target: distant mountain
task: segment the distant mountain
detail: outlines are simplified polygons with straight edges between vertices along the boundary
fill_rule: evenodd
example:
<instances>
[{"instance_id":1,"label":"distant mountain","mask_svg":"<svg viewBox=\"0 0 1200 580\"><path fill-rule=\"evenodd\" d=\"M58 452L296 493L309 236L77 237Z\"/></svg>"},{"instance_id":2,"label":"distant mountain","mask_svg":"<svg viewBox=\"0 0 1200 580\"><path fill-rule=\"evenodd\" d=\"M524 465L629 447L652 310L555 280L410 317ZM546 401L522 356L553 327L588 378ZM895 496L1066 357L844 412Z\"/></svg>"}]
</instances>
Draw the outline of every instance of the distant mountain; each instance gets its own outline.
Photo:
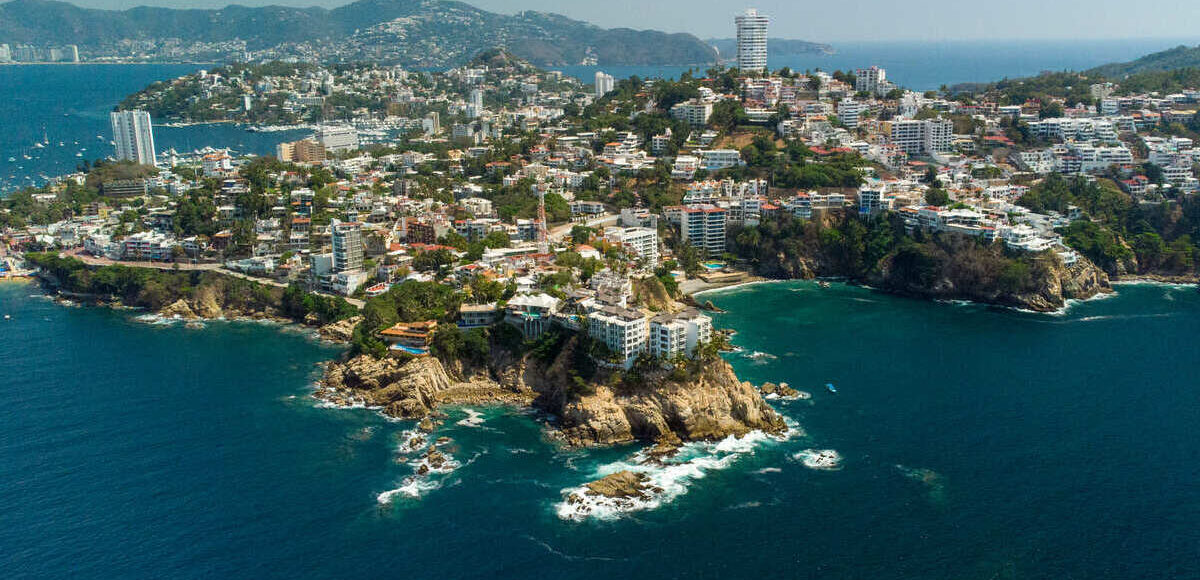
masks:
<instances>
[{"instance_id":1,"label":"distant mountain","mask_svg":"<svg viewBox=\"0 0 1200 580\"><path fill-rule=\"evenodd\" d=\"M836 51L831 45L801 40L791 39L768 38L768 56L778 57L805 54L832 54ZM723 38L721 39L706 39L708 44L718 50L722 59L729 60L736 58L736 38Z\"/></svg>"},{"instance_id":2,"label":"distant mountain","mask_svg":"<svg viewBox=\"0 0 1200 580\"><path fill-rule=\"evenodd\" d=\"M1200 67L1200 46L1190 47L1182 45L1165 51L1150 54L1129 62L1121 63L1112 63L1091 69L1085 72L1090 75L1097 75L1117 79L1130 75L1147 72L1159 72L1187 68Z\"/></svg>"},{"instance_id":3,"label":"distant mountain","mask_svg":"<svg viewBox=\"0 0 1200 580\"><path fill-rule=\"evenodd\" d=\"M318 55L327 60L369 59L418 66L460 65L483 50L500 46L539 66L560 66L593 60L599 64L705 64L715 62L715 50L693 35L624 29L605 29L555 14L526 11L511 16L488 12L454 0L361 0L335 9L231 6L212 10L141 7L120 11L89 9L51 0L14 0L0 5L0 43L77 44L84 51L102 52L136 41L147 41L154 47L175 43L244 43L247 51L272 51L277 55Z\"/></svg>"}]
</instances>

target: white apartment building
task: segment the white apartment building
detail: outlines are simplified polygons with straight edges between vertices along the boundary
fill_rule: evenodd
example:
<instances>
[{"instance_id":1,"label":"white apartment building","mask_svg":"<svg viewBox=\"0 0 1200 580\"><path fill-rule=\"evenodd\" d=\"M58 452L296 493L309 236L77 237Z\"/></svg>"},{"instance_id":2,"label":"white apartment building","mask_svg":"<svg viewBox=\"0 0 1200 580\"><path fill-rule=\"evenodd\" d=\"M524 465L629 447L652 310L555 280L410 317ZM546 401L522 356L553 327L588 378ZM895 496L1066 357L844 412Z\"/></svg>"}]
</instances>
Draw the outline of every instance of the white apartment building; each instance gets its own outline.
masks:
<instances>
[{"instance_id":1,"label":"white apartment building","mask_svg":"<svg viewBox=\"0 0 1200 580\"><path fill-rule=\"evenodd\" d=\"M681 208L680 216L681 236L683 241L710 255L718 255L726 251L726 226L728 211L722 208L710 205L699 205Z\"/></svg>"},{"instance_id":2,"label":"white apartment building","mask_svg":"<svg viewBox=\"0 0 1200 580\"><path fill-rule=\"evenodd\" d=\"M712 150L704 150L698 151L703 167L710 171L715 171L740 166L742 162L739 151L734 149L716 149Z\"/></svg>"},{"instance_id":3,"label":"white apartment building","mask_svg":"<svg viewBox=\"0 0 1200 580\"><path fill-rule=\"evenodd\" d=\"M711 318L693 308L674 314L665 314L657 316L650 320L649 331L649 350L654 356L665 359L671 359L681 355L694 357L698 348L711 340L713 328Z\"/></svg>"},{"instance_id":4,"label":"white apartment building","mask_svg":"<svg viewBox=\"0 0 1200 580\"><path fill-rule=\"evenodd\" d=\"M767 48L769 18L765 15L760 14L753 7L735 17L737 48L737 67L743 71L766 71L768 64L767 59L768 55Z\"/></svg>"},{"instance_id":5,"label":"white apartment building","mask_svg":"<svg viewBox=\"0 0 1200 580\"><path fill-rule=\"evenodd\" d=\"M605 233L605 239L615 244L622 245L634 255L639 260L645 260L647 265L653 267L659 260L659 244L657 230L643 227L628 227L626 228L606 228Z\"/></svg>"},{"instance_id":6,"label":"white apartment building","mask_svg":"<svg viewBox=\"0 0 1200 580\"><path fill-rule=\"evenodd\" d=\"M888 86L885 69L875 66L867 68L857 69L855 75L855 91L861 93L879 94L881 89Z\"/></svg>"},{"instance_id":7,"label":"white apartment building","mask_svg":"<svg viewBox=\"0 0 1200 580\"><path fill-rule=\"evenodd\" d=\"M648 326L646 315L638 311L614 306L606 306L589 313L587 326L589 336L604 343L609 349L622 363L625 368L629 368L639 355L647 350Z\"/></svg>"},{"instance_id":8,"label":"white apartment building","mask_svg":"<svg viewBox=\"0 0 1200 580\"><path fill-rule=\"evenodd\" d=\"M927 119L923 120L900 120L892 122L891 129L891 142L910 156L929 155L953 150L953 122L948 119Z\"/></svg>"},{"instance_id":9,"label":"white apartment building","mask_svg":"<svg viewBox=\"0 0 1200 580\"><path fill-rule=\"evenodd\" d=\"M696 99L693 99L676 104L670 108L670 114L672 118L686 122L691 125L697 127L701 127L706 124L713 111L713 104L709 102L700 101Z\"/></svg>"},{"instance_id":10,"label":"white apartment building","mask_svg":"<svg viewBox=\"0 0 1200 580\"><path fill-rule=\"evenodd\" d=\"M363 270L363 246L360 223L335 223L332 228L333 272L338 273Z\"/></svg>"},{"instance_id":11,"label":"white apartment building","mask_svg":"<svg viewBox=\"0 0 1200 580\"><path fill-rule=\"evenodd\" d=\"M595 97L598 99L613 91L615 87L615 77L600 71L597 71L594 76L595 92Z\"/></svg>"},{"instance_id":12,"label":"white apartment building","mask_svg":"<svg viewBox=\"0 0 1200 580\"><path fill-rule=\"evenodd\" d=\"M869 110L869 106L865 103L857 101L851 98L845 98L838 102L837 111L838 120L848 129L852 130L857 129L861 115Z\"/></svg>"},{"instance_id":13,"label":"white apartment building","mask_svg":"<svg viewBox=\"0 0 1200 580\"><path fill-rule=\"evenodd\" d=\"M357 131L353 127L345 126L331 126L319 127L315 135L316 140L323 145L326 151L341 151L357 149L359 146L359 140Z\"/></svg>"},{"instance_id":14,"label":"white apartment building","mask_svg":"<svg viewBox=\"0 0 1200 580\"><path fill-rule=\"evenodd\" d=\"M110 113L110 119L114 143L116 148L115 155L118 160L129 160L145 165L156 165L156 157L151 117L147 112L139 110L119 111Z\"/></svg>"}]
</instances>

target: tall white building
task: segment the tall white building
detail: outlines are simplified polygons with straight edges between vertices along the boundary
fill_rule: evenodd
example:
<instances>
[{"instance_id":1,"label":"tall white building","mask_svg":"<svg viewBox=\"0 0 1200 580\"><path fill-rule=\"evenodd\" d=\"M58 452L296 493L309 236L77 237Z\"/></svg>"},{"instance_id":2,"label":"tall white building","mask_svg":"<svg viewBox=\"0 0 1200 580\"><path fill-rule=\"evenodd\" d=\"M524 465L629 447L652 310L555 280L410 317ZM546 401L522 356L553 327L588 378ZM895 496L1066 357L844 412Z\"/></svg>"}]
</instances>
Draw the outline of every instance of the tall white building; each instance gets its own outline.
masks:
<instances>
[{"instance_id":1,"label":"tall white building","mask_svg":"<svg viewBox=\"0 0 1200 580\"><path fill-rule=\"evenodd\" d=\"M876 94L880 93L882 88L887 86L886 73L885 69L875 66L868 68L857 69L855 75L855 88L856 92L863 93Z\"/></svg>"},{"instance_id":2,"label":"tall white building","mask_svg":"<svg viewBox=\"0 0 1200 580\"><path fill-rule=\"evenodd\" d=\"M918 156L951 151L953 147L953 122L948 119L926 119L924 120L900 120L892 122L891 131L891 142L909 155Z\"/></svg>"},{"instance_id":3,"label":"tall white building","mask_svg":"<svg viewBox=\"0 0 1200 580\"><path fill-rule=\"evenodd\" d=\"M613 91L615 87L615 77L600 71L595 72L595 97L598 99L602 97L608 93Z\"/></svg>"},{"instance_id":4,"label":"tall white building","mask_svg":"<svg viewBox=\"0 0 1200 580\"><path fill-rule=\"evenodd\" d=\"M711 205L697 205L683 208L680 215L681 237L683 241L705 252L710 256L719 255L725 252L726 236L726 225L728 214L727 210Z\"/></svg>"},{"instance_id":5,"label":"tall white building","mask_svg":"<svg viewBox=\"0 0 1200 580\"><path fill-rule=\"evenodd\" d=\"M608 228L605 232L605 238L609 241L623 246L633 254L638 260L644 259L648 266L652 267L657 264L659 256L657 230L643 227L629 227L627 228Z\"/></svg>"},{"instance_id":6,"label":"tall white building","mask_svg":"<svg viewBox=\"0 0 1200 580\"><path fill-rule=\"evenodd\" d=\"M360 224L356 223L335 223L332 229L333 271L336 273L358 271L362 269L363 263L363 245Z\"/></svg>"},{"instance_id":7,"label":"tall white building","mask_svg":"<svg viewBox=\"0 0 1200 580\"><path fill-rule=\"evenodd\" d=\"M156 157L151 118L147 112L139 110L111 112L110 116L113 138L116 149L116 159L121 160L129 160L146 165L156 165Z\"/></svg>"},{"instance_id":8,"label":"tall white building","mask_svg":"<svg viewBox=\"0 0 1200 580\"><path fill-rule=\"evenodd\" d=\"M649 350L654 356L665 359L675 358L680 355L695 356L698 347L710 341L712 336L712 319L693 308L674 314L662 314L651 319L649 326Z\"/></svg>"},{"instance_id":9,"label":"tall white building","mask_svg":"<svg viewBox=\"0 0 1200 580\"><path fill-rule=\"evenodd\" d=\"M619 358L625 368L630 368L638 356L647 350L648 320L644 314L635 310L613 306L608 306L594 311L588 315L588 334L606 345L611 352Z\"/></svg>"},{"instance_id":10,"label":"tall white building","mask_svg":"<svg viewBox=\"0 0 1200 580\"><path fill-rule=\"evenodd\" d=\"M747 9L744 13L736 16L735 21L737 32L737 60L738 68L744 71L765 71L767 67L767 35L769 19L766 15L761 15L754 9Z\"/></svg>"}]
</instances>

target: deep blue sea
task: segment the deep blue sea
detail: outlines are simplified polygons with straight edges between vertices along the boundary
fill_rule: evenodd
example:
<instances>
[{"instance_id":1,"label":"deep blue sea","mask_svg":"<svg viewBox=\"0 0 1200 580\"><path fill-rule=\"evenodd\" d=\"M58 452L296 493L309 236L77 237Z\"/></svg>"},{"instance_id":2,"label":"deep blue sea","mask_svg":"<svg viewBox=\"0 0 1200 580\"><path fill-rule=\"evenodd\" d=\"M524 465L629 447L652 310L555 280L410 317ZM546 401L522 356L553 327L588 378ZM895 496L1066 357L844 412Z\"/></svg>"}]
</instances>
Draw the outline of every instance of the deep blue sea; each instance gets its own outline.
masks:
<instances>
[{"instance_id":1,"label":"deep blue sea","mask_svg":"<svg viewBox=\"0 0 1200 580\"><path fill-rule=\"evenodd\" d=\"M112 154L109 112L126 96L156 81L174 78L200 70L202 65L0 65L0 143L0 193L18 187L45 182L45 178L72 172L81 161L101 159ZM260 154L273 153L277 143L294 138L306 132L250 133L240 127L227 125L205 125L177 128L155 126L155 147L161 152L172 148L184 152L207 147L227 147L239 152ZM34 146L45 139L51 143L41 148Z\"/></svg>"},{"instance_id":2,"label":"deep blue sea","mask_svg":"<svg viewBox=\"0 0 1200 580\"><path fill-rule=\"evenodd\" d=\"M210 323L202 330L138 319L138 312L63 306L45 299L32 284L0 283L0 357L0 569L4 578L849 578L938 580L1200 578L1200 397L1194 372L1200 362L1200 294L1192 287L1122 286L1114 297L1078 304L1059 316L897 298L854 287L789 282L750 286L707 295L727 311L716 322L738 330L731 362L746 381L784 381L812 393L812 401L778 401L779 407L806 435L723 454L713 447L697 448L691 470L658 473L681 491L660 507L605 521L562 520L556 513L564 491L622 463L635 450L565 451L548 442L536 418L503 409L457 410L437 434L451 437L459 470L425 480L417 498L391 493L414 469L396 457L409 422L388 422L370 410L322 409L308 396L320 363L340 353L291 328L249 323ZM836 449L844 459L839 471L810 470L795 455L809 449Z\"/></svg>"}]
</instances>

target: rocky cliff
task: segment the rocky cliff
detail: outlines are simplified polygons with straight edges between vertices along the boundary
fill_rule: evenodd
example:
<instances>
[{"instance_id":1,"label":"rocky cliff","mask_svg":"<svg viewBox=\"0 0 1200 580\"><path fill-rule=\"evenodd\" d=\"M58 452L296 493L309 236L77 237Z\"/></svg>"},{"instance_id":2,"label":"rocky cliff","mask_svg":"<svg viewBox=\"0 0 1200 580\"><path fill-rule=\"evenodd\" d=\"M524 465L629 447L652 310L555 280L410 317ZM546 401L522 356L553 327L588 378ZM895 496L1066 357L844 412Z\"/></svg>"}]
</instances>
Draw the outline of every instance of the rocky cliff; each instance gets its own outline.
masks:
<instances>
[{"instance_id":1,"label":"rocky cliff","mask_svg":"<svg viewBox=\"0 0 1200 580\"><path fill-rule=\"evenodd\" d=\"M486 368L470 369L468 375L454 365L444 365L432 356L403 361L360 356L330 364L317 396L338 404L361 404L382 408L387 415L402 418L420 418L435 414L441 405L499 403L532 406L556 418L552 424L565 442L575 446L604 445L642 440L674 445L684 441L717 440L732 435L740 436L754 430L780 434L788 429L780 415L772 409L749 383L740 382L729 365L722 359L709 360L695 376L675 381L665 371L650 373L636 387L622 381L620 372L600 371L591 381L583 381L570 372L578 341L572 340L550 360L540 360L528 355L519 358L505 351L496 352Z\"/></svg>"}]
</instances>

